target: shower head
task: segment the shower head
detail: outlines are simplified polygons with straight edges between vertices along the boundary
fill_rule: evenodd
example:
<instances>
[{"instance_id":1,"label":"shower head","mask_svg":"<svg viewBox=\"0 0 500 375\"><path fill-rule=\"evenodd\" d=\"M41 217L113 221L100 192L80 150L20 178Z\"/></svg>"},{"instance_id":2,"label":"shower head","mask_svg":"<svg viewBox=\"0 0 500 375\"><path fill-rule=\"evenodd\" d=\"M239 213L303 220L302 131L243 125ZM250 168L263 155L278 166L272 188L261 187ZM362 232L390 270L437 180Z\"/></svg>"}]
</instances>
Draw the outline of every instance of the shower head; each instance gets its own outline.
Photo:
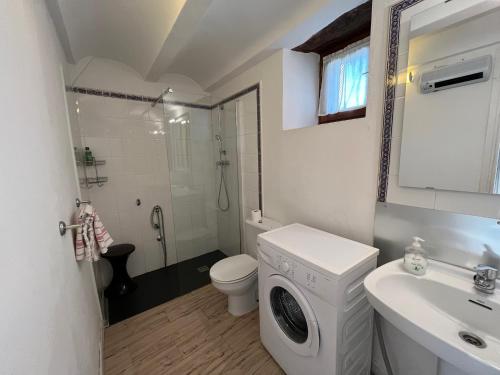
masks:
<instances>
[{"instance_id":1,"label":"shower head","mask_svg":"<svg viewBox=\"0 0 500 375\"><path fill-rule=\"evenodd\" d=\"M219 143L219 153L224 154L227 152L223 149L223 139L221 135L217 134L216 133L215 138Z\"/></svg>"},{"instance_id":2,"label":"shower head","mask_svg":"<svg viewBox=\"0 0 500 375\"><path fill-rule=\"evenodd\" d=\"M223 148L223 139L221 135L216 133L215 138L219 143L219 149L222 150Z\"/></svg>"},{"instance_id":3,"label":"shower head","mask_svg":"<svg viewBox=\"0 0 500 375\"><path fill-rule=\"evenodd\" d=\"M169 87L165 90L165 91L161 93L159 97L154 100L151 105L152 109L153 108L161 101L162 101L164 95L173 93L173 89Z\"/></svg>"}]
</instances>

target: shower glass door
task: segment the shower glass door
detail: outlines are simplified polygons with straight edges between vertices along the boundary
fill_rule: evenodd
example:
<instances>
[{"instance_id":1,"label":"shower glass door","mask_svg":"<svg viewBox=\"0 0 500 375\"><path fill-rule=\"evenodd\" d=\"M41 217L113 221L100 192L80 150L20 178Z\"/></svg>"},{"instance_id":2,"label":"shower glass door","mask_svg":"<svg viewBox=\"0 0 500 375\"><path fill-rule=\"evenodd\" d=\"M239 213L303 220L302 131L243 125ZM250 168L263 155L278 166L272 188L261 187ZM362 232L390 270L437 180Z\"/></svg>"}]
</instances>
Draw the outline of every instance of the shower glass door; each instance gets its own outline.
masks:
<instances>
[{"instance_id":1,"label":"shower glass door","mask_svg":"<svg viewBox=\"0 0 500 375\"><path fill-rule=\"evenodd\" d=\"M238 179L238 162L236 146L236 120L234 110L227 117L227 125L219 126L219 119L209 107L205 108L191 104L168 103L169 97L165 94L164 99L165 131L168 159L174 232L174 239L170 238L170 249L175 248L177 263L193 265L202 272L207 270L218 259L241 252L240 247ZM220 198L219 193L222 170L223 182Z\"/></svg>"}]
</instances>

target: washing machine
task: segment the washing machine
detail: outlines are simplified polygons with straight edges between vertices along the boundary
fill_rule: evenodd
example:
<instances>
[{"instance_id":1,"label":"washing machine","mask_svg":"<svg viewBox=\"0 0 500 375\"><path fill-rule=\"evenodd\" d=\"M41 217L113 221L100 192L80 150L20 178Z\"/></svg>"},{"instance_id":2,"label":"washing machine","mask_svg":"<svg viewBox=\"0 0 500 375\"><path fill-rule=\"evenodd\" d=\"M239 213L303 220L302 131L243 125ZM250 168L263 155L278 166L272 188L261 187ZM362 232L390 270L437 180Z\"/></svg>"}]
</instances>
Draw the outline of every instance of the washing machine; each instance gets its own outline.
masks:
<instances>
[{"instance_id":1,"label":"washing machine","mask_svg":"<svg viewBox=\"0 0 500 375\"><path fill-rule=\"evenodd\" d=\"M288 375L369 375L371 362L373 313L364 291L363 280L375 268L378 249L300 224L293 224L258 235L258 252L260 336L263 344L276 361Z\"/></svg>"}]
</instances>

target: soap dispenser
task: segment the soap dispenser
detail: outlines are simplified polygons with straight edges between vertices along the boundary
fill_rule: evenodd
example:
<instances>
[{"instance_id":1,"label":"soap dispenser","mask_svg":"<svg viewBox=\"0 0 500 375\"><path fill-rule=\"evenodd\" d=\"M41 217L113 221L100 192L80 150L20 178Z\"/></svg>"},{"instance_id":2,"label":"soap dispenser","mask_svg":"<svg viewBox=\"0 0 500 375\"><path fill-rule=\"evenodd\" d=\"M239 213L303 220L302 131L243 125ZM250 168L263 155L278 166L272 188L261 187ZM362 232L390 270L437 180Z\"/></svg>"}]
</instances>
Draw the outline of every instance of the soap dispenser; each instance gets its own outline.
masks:
<instances>
[{"instance_id":1,"label":"soap dispenser","mask_svg":"<svg viewBox=\"0 0 500 375\"><path fill-rule=\"evenodd\" d=\"M424 240L418 237L413 237L413 243L409 246L405 248L404 259L404 268L410 273L421 276L425 274L427 269L428 263L427 255L421 244Z\"/></svg>"}]
</instances>

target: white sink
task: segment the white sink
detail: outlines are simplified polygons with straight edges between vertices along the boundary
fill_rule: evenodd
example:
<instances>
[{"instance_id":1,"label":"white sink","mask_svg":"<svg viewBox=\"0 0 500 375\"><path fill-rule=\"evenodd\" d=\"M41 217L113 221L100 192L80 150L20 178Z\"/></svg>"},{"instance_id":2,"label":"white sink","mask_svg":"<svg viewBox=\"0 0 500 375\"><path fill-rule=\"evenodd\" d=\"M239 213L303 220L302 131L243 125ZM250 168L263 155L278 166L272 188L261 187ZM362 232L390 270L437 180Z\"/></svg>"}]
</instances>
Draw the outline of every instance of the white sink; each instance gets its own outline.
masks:
<instances>
[{"instance_id":1,"label":"white sink","mask_svg":"<svg viewBox=\"0 0 500 375\"><path fill-rule=\"evenodd\" d=\"M401 259L383 265L367 276L364 282L368 298L373 307L387 320L408 336L444 360L471 374L492 375L500 375L500 292L498 288L493 295L488 295L477 291L473 286L473 272L436 261L430 261L427 273L423 276L415 276L406 272ZM463 331L469 332L484 340L486 348L479 348L462 340L458 334Z\"/></svg>"}]
</instances>

